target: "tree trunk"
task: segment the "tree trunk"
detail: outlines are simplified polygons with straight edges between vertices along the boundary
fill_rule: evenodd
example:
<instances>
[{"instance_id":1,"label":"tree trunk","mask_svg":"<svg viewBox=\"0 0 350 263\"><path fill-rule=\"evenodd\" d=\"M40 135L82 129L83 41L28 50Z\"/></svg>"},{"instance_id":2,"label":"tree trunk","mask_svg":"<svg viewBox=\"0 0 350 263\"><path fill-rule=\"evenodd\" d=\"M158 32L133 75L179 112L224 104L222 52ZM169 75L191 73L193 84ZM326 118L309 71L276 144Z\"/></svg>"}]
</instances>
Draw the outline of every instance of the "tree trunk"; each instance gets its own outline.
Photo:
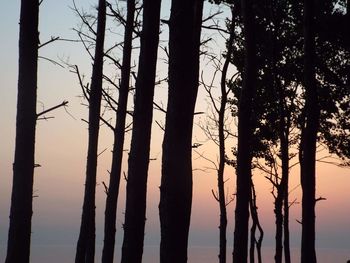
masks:
<instances>
[{"instance_id":1,"label":"tree trunk","mask_svg":"<svg viewBox=\"0 0 350 263\"><path fill-rule=\"evenodd\" d=\"M287 106L285 100L285 93L281 83L277 83L277 81L275 81L279 99L278 98L279 110L279 122L278 133L280 144L280 146L282 169L281 181L277 187L277 196L275 200L276 229L276 246L275 263L282 263L283 245L285 245L285 259L290 261L289 244L289 235L284 237L284 242L283 237L284 233L288 232L288 218L289 214L288 193L289 169L289 139L290 119L287 115ZM283 214L286 212L288 214Z\"/></svg>"},{"instance_id":2,"label":"tree trunk","mask_svg":"<svg viewBox=\"0 0 350 263\"><path fill-rule=\"evenodd\" d=\"M281 96L280 101L282 109L281 108L280 127L280 132L279 132L281 152L282 172L282 176L280 184L281 189L283 212L281 207L281 213L283 216L282 220L283 226L283 241L285 257L285 263L291 263L290 255L289 232L289 140L290 118L286 117L287 114L286 109L286 105L284 99L283 93L281 91Z\"/></svg>"},{"instance_id":3,"label":"tree trunk","mask_svg":"<svg viewBox=\"0 0 350 263\"><path fill-rule=\"evenodd\" d=\"M219 247L220 250L219 255L219 263L226 263L226 256L227 242L226 238L227 220L227 215L225 194L224 183L224 172L226 159L225 148L225 133L224 129L225 121L225 115L227 103L227 97L226 78L232 52L232 47L235 34L234 29L234 24L233 20L234 16L234 11L231 5L231 12L232 16L230 28L230 35L227 44L227 51L225 61L223 66L221 78L220 82L221 88L221 97L220 106L218 114L218 124L219 146L219 156L218 179L218 196L220 212L220 217L219 236L220 240Z\"/></svg>"},{"instance_id":4,"label":"tree trunk","mask_svg":"<svg viewBox=\"0 0 350 263\"><path fill-rule=\"evenodd\" d=\"M276 228L275 239L275 253L274 260L275 258L275 263L282 263L283 239L283 200L282 189L281 191L282 186L278 184L277 191L277 196L275 200L275 209L274 207L275 217Z\"/></svg>"},{"instance_id":5,"label":"tree trunk","mask_svg":"<svg viewBox=\"0 0 350 263\"><path fill-rule=\"evenodd\" d=\"M36 126L37 70L39 37L38 28L39 6L39 0L21 0L19 46L19 68L18 83L17 106L15 152L13 168L13 179L9 230L6 263L29 262L30 254L31 226L32 212L33 179L35 156L35 130Z\"/></svg>"},{"instance_id":6,"label":"tree trunk","mask_svg":"<svg viewBox=\"0 0 350 263\"><path fill-rule=\"evenodd\" d=\"M85 188L84 199L81 223L79 238L77 244L75 263L81 263L86 262L90 263L94 262L95 252L95 197L97 161L98 146L99 126L100 110L102 91L103 59L104 53L103 49L104 43L106 16L106 5L105 0L99 0L98 14L97 33L95 52L89 101L89 126L88 145L87 162Z\"/></svg>"},{"instance_id":7,"label":"tree trunk","mask_svg":"<svg viewBox=\"0 0 350 263\"><path fill-rule=\"evenodd\" d=\"M319 115L318 98L315 75L315 68L314 64L315 58L314 14L314 5L312 0L304 0L304 64L304 84L306 93L305 100L305 111L306 121L302 136L303 140L301 147L302 152L301 161L301 175L302 197L302 226L301 263L316 263L315 242L315 168L316 148L317 134L319 123Z\"/></svg>"},{"instance_id":8,"label":"tree trunk","mask_svg":"<svg viewBox=\"0 0 350 263\"><path fill-rule=\"evenodd\" d=\"M282 259L283 245L285 245L284 249L285 253L286 262L290 261L289 244L289 235L283 237L284 234L289 232L288 219L289 214L288 193L289 167L289 146L288 139L289 127L286 125L284 112L280 117L280 123L279 132L281 152L282 172L281 181L277 188L277 196L275 200L276 231L276 246L275 263L281 263Z\"/></svg>"},{"instance_id":9,"label":"tree trunk","mask_svg":"<svg viewBox=\"0 0 350 263\"><path fill-rule=\"evenodd\" d=\"M119 193L119 186L120 182L123 151L125 131L125 125L127 109L127 103L129 90L131 57L132 49L132 37L134 26L135 4L135 0L127 0L127 15L124 36L123 59L121 73L121 80L119 89L118 106L116 116L116 125L114 131L114 143L110 176L109 186L107 194L105 212L104 235L104 244L102 254L102 263L109 263L113 262L115 242L117 202Z\"/></svg>"},{"instance_id":10,"label":"tree trunk","mask_svg":"<svg viewBox=\"0 0 350 263\"><path fill-rule=\"evenodd\" d=\"M187 250L192 198L192 150L191 143L192 139L193 117L198 88L199 68L199 56L201 25L202 20L203 0L190 0L186 1L178 0L173 0L172 2L169 26L170 30L169 41L169 90L165 129L163 144L161 190L160 202L159 206L160 214L161 231L160 260L161 263L182 263L187 262Z\"/></svg>"},{"instance_id":11,"label":"tree trunk","mask_svg":"<svg viewBox=\"0 0 350 263\"><path fill-rule=\"evenodd\" d=\"M261 250L264 233L260 223L258 213L258 209L256 203L256 196L255 187L253 183L253 181L251 181L251 197L249 203L251 213L252 221L251 231L250 238L250 263L254 263L255 261L255 247L256 247L258 259L258 263L262 263L262 255ZM258 229L260 234L259 238L257 240L256 237L256 229Z\"/></svg>"},{"instance_id":12,"label":"tree trunk","mask_svg":"<svg viewBox=\"0 0 350 263\"><path fill-rule=\"evenodd\" d=\"M284 228L284 247L285 259L285 263L291 263L290 245L289 230L289 190L288 192L289 186L289 172L288 175L288 179L286 179L286 188L287 190L284 197L284 222L283 220Z\"/></svg>"},{"instance_id":13,"label":"tree trunk","mask_svg":"<svg viewBox=\"0 0 350 263\"><path fill-rule=\"evenodd\" d=\"M141 47L139 61L139 67L136 85L135 104L133 118L133 126L131 146L128 163L128 173L127 190L123 245L122 250L122 263L141 263L142 259L145 227L147 183L150 147L153 106L153 100L155 81L159 35L159 28L161 0L143 0L143 22L141 38Z\"/></svg>"},{"instance_id":14,"label":"tree trunk","mask_svg":"<svg viewBox=\"0 0 350 263\"><path fill-rule=\"evenodd\" d=\"M243 80L243 84L239 103L238 116L238 138L237 161L237 167L236 171L237 177L237 190L236 199L235 222L234 239L233 262L236 263L247 263L248 243L249 204L251 185L251 162L252 158L251 151L251 146L252 126L251 122L252 108L252 103L256 88L255 86L257 75L256 62L256 46L254 36L254 26L253 1L249 0L242 0L241 3L244 27L245 43L245 62Z\"/></svg>"}]
</instances>

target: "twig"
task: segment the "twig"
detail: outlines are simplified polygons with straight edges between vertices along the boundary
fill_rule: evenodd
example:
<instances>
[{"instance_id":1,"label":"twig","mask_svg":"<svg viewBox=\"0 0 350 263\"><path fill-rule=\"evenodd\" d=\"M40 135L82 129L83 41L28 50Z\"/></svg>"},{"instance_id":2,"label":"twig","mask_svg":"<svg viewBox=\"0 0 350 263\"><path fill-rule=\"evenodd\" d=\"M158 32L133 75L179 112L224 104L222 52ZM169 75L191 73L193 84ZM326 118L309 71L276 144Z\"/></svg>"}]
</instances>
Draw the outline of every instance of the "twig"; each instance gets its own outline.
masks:
<instances>
[{"instance_id":1,"label":"twig","mask_svg":"<svg viewBox=\"0 0 350 263\"><path fill-rule=\"evenodd\" d=\"M42 115L43 115L56 109L61 107L65 107L68 103L68 101L63 101L63 102L55 106L41 112L36 115L37 119Z\"/></svg>"}]
</instances>

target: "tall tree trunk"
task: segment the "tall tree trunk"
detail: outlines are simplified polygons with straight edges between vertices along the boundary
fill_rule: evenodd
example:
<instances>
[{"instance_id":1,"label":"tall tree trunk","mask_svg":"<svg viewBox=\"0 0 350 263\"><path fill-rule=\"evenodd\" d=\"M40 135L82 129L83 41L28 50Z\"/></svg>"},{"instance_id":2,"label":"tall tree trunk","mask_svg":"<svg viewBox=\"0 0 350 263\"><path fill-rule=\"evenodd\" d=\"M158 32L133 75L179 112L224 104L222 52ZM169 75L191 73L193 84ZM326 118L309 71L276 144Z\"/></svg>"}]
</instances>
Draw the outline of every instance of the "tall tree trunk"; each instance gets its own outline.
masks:
<instances>
[{"instance_id":1,"label":"tall tree trunk","mask_svg":"<svg viewBox=\"0 0 350 263\"><path fill-rule=\"evenodd\" d=\"M141 47L139 61L139 68L136 82L135 97L135 102L133 118L133 126L131 146L128 163L128 171L127 190L123 245L122 250L122 263L141 263L142 259L145 227L147 183L150 147L153 106L153 101L155 81L159 35L160 14L161 0L143 0L143 19L141 39Z\"/></svg>"},{"instance_id":2,"label":"tall tree trunk","mask_svg":"<svg viewBox=\"0 0 350 263\"><path fill-rule=\"evenodd\" d=\"M289 232L288 219L289 214L288 193L289 169L289 152L288 133L289 128L286 124L284 114L280 116L280 123L279 132L281 152L282 172L281 181L277 188L277 196L275 200L275 204L276 228L276 246L275 263L282 263L282 258L283 246L284 244L285 257L288 263L290 262L289 243L289 235L284 236L284 234Z\"/></svg>"},{"instance_id":3,"label":"tall tree trunk","mask_svg":"<svg viewBox=\"0 0 350 263\"><path fill-rule=\"evenodd\" d=\"M192 146L191 148L194 109L198 90L199 66L199 57L200 39L203 5L203 0L173 0L169 24L170 29L169 42L169 89L165 131L163 143L161 190L159 209L160 213L161 232L160 263L182 263L187 262L187 250L192 198Z\"/></svg>"},{"instance_id":4,"label":"tall tree trunk","mask_svg":"<svg viewBox=\"0 0 350 263\"><path fill-rule=\"evenodd\" d=\"M281 89L280 95L281 111L279 132L281 152L282 172L282 176L280 184L281 189L283 212L281 206L281 213L283 216L282 220L283 224L283 237L284 253L285 263L290 263L291 261L290 255L289 232L289 136L290 122L290 118L285 115L287 115L286 108L283 91Z\"/></svg>"},{"instance_id":5,"label":"tall tree trunk","mask_svg":"<svg viewBox=\"0 0 350 263\"><path fill-rule=\"evenodd\" d=\"M255 86L257 77L256 60L256 45L254 37L254 25L253 4L253 0L242 0L241 3L244 27L245 43L245 62L243 80L243 84L239 103L238 116L238 141L237 164L236 174L237 176L237 190L236 199L235 222L234 239L233 262L236 263L247 263L248 245L248 233L249 211L249 205L251 185L251 159L252 161L251 149L252 123L251 125L252 103L256 88Z\"/></svg>"},{"instance_id":6,"label":"tall tree trunk","mask_svg":"<svg viewBox=\"0 0 350 263\"><path fill-rule=\"evenodd\" d=\"M35 145L36 111L37 89L37 69L39 36L38 29L39 7L39 0L21 0L19 44L19 68L18 83L17 106L16 131L15 152L13 168L13 179L9 230L6 263L29 262L30 254L31 226L32 214L33 178L34 171Z\"/></svg>"},{"instance_id":7,"label":"tall tree trunk","mask_svg":"<svg viewBox=\"0 0 350 263\"><path fill-rule=\"evenodd\" d=\"M316 263L315 242L315 168L316 148L317 134L319 123L319 115L318 98L315 75L315 57L314 14L315 7L313 0L305 0L304 5L304 82L306 94L305 99L305 111L306 121L302 136L303 140L301 147L302 152L301 161L301 175L302 197L302 224L301 257L301 263Z\"/></svg>"},{"instance_id":8,"label":"tall tree trunk","mask_svg":"<svg viewBox=\"0 0 350 263\"><path fill-rule=\"evenodd\" d=\"M230 28L230 34L229 39L227 43L227 51L225 61L223 66L221 78L220 82L221 90L221 95L220 106L218 114L218 124L219 146L219 156L218 179L218 197L220 212L220 217L219 236L220 240L219 247L219 263L226 263L226 256L227 242L226 238L227 220L227 215L225 194L224 183L224 172L226 159L225 148L225 133L224 129L225 121L225 115L227 103L227 92L226 81L227 73L232 53L232 48L235 34L234 29L234 10L232 5L231 7L231 12L232 16Z\"/></svg>"},{"instance_id":9,"label":"tall tree trunk","mask_svg":"<svg viewBox=\"0 0 350 263\"><path fill-rule=\"evenodd\" d=\"M119 192L124 141L126 116L127 110L127 103L129 91L131 55L132 51L132 36L134 27L135 5L135 0L127 0L127 15L124 36L123 59L121 73L121 80L119 89L118 106L116 116L116 125L114 131L114 143L110 176L109 186L107 194L105 212L104 235L104 244L102 254L102 263L108 263L113 262L115 242L116 224L116 219L117 203Z\"/></svg>"},{"instance_id":10,"label":"tall tree trunk","mask_svg":"<svg viewBox=\"0 0 350 263\"><path fill-rule=\"evenodd\" d=\"M282 263L283 245L287 245L285 248L287 263L290 256L288 251L289 249L289 236L283 240L284 233L288 232L288 219L284 213L287 212L287 216L289 216L288 209L289 209L288 198L289 165L289 135L290 121L287 115L288 114L286 109L285 94L283 88L279 82L275 81L276 86L278 94L279 114L279 122L278 133L280 144L281 161L282 165L282 171L281 180L277 187L277 196L275 200L276 229L276 246L275 263ZM283 229L287 226L287 230ZM283 206L287 205L287 207Z\"/></svg>"},{"instance_id":11,"label":"tall tree trunk","mask_svg":"<svg viewBox=\"0 0 350 263\"><path fill-rule=\"evenodd\" d=\"M106 5L105 0L99 0L98 14L97 33L95 52L91 83L89 102L89 125L88 146L85 189L83 207L79 239L78 238L75 262L78 263L88 262L89 263L94 262L95 252L95 197L97 161L98 144L99 128L100 110L102 91L103 61L104 52L103 50L104 44L106 15Z\"/></svg>"}]
</instances>

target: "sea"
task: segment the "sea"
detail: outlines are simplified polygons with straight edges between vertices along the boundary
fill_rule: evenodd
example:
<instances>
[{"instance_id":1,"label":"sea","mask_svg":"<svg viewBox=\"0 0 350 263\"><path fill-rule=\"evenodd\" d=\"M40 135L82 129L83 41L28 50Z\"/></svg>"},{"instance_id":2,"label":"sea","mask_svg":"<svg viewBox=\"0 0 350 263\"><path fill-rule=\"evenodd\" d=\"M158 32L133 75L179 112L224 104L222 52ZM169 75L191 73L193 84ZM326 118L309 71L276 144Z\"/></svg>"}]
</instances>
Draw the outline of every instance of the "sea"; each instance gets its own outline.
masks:
<instances>
[{"instance_id":1,"label":"sea","mask_svg":"<svg viewBox=\"0 0 350 263\"><path fill-rule=\"evenodd\" d=\"M75 246L57 246L43 245L41 246L33 246L31 252L31 263L74 263ZM188 263L214 263L218 262L218 247L194 247L189 247L188 254ZM350 249L329 249L324 248L320 249L317 249L317 263L347 263L347 260L350 260ZM144 250L143 263L159 263L159 246L146 246ZM273 248L266 247L262 249L263 263L273 263L274 250ZM294 263L300 262L300 251L297 249L291 249L292 261ZM101 262L101 255L102 247L96 246L96 262ZM116 248L115 262L120 262L120 248ZM231 262L231 252L228 252L227 258L227 262ZM1 255L0 261L4 263L4 255Z\"/></svg>"}]
</instances>

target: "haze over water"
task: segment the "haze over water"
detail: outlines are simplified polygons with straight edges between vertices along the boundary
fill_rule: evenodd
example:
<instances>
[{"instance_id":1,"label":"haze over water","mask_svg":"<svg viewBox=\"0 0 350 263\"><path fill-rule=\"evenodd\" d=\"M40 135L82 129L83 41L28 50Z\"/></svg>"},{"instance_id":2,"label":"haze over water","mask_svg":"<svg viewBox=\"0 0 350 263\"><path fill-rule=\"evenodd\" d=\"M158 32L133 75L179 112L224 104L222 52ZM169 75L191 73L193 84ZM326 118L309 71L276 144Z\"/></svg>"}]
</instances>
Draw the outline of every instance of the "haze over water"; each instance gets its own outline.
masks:
<instances>
[{"instance_id":1,"label":"haze over water","mask_svg":"<svg viewBox=\"0 0 350 263\"><path fill-rule=\"evenodd\" d=\"M32 252L31 261L35 263L73 263L75 254L75 246L34 246ZM189 256L188 263L213 263L218 262L217 256L218 252L218 247L189 247ZM318 249L317 252L318 263L346 263L349 258L350 260L350 249ZM144 257L143 263L155 263L159 262L159 258L158 254L159 248L156 246L145 246ZM274 249L266 247L263 250L263 262L268 263L273 263ZM292 254L292 262L300 262L300 257L299 250L295 248L291 250ZM98 245L96 253L96 262L100 262L102 247ZM117 248L115 258L115 262L119 262L119 258L120 248ZM231 248L229 248L228 257L228 262L231 262ZM2 260L3 255L1 257Z\"/></svg>"}]
</instances>

